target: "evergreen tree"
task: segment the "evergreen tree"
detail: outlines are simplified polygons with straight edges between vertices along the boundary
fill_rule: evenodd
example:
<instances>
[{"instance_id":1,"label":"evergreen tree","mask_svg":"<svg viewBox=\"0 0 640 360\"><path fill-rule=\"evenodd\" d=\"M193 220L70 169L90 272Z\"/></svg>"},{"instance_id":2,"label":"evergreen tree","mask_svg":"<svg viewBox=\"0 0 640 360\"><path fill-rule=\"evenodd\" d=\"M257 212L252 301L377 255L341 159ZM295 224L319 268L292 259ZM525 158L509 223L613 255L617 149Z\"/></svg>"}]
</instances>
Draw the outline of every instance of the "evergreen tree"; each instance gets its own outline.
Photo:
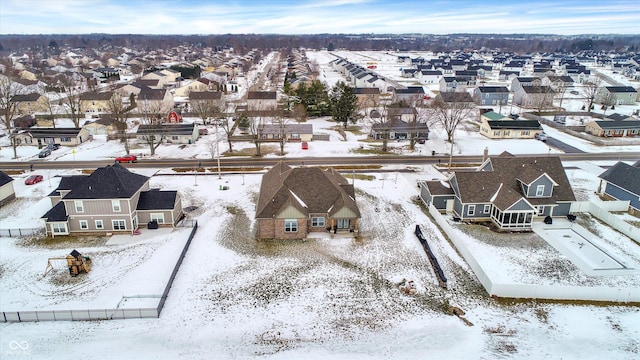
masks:
<instances>
[{"instance_id":1,"label":"evergreen tree","mask_svg":"<svg viewBox=\"0 0 640 360\"><path fill-rule=\"evenodd\" d=\"M354 89L343 82L338 82L334 87L330 96L331 102L331 114L335 122L342 122L345 129L347 127L348 121L355 124L359 118L358 109L358 100Z\"/></svg>"}]
</instances>

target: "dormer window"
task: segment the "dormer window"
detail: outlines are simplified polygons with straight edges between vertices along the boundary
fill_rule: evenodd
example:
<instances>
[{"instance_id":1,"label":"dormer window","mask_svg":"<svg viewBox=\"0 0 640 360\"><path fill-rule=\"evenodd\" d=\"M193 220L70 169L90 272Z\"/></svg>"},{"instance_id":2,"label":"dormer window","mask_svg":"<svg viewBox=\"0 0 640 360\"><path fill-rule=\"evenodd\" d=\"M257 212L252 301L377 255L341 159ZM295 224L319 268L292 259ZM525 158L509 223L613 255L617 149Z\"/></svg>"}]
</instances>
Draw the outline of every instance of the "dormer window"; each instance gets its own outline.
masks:
<instances>
[{"instance_id":1,"label":"dormer window","mask_svg":"<svg viewBox=\"0 0 640 360\"><path fill-rule=\"evenodd\" d=\"M545 186L543 185L538 185L536 188L536 197L540 197L544 196L544 192Z\"/></svg>"}]
</instances>

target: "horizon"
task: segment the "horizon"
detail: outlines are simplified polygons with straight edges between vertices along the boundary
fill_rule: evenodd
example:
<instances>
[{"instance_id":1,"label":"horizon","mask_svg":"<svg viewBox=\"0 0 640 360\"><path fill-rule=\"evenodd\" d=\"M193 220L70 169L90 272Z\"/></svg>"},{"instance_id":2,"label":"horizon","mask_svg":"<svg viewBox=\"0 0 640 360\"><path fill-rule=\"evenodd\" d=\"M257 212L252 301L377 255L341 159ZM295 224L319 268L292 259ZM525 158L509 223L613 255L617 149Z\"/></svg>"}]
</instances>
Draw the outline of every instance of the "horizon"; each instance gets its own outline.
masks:
<instances>
[{"instance_id":1,"label":"horizon","mask_svg":"<svg viewBox=\"0 0 640 360\"><path fill-rule=\"evenodd\" d=\"M279 0L267 3L255 0L243 0L224 5L204 0L153 1L149 0L102 0L91 2L76 0L44 1L26 0L0 0L0 35L43 35L50 34L69 35L92 34L133 35L245 35L250 34L283 35L353 34L398 35L406 34L437 35L473 34L482 35L546 35L555 36L604 35L640 35L640 5L637 1L621 0L608 2L567 0L552 2L541 0L532 0L515 4L505 0L465 0L459 1L443 0L430 3L413 0L402 0L398 2L375 0L309 0L301 1Z\"/></svg>"}]
</instances>

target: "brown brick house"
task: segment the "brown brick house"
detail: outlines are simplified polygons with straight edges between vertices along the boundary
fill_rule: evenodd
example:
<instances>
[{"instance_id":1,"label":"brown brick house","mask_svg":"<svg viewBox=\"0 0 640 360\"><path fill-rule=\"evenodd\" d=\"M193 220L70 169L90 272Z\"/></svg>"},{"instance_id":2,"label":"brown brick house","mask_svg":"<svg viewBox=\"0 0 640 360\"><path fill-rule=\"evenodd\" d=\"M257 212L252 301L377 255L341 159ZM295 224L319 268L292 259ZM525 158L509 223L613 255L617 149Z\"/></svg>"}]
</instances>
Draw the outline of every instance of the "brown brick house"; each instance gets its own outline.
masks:
<instances>
[{"instance_id":1,"label":"brown brick house","mask_svg":"<svg viewBox=\"0 0 640 360\"><path fill-rule=\"evenodd\" d=\"M359 210L355 200L355 193L353 185L332 168L326 170L316 167L301 167L293 168L280 161L263 176L257 207L256 216L258 231L256 236L260 239L304 239L309 232L320 231L358 231Z\"/></svg>"}]
</instances>

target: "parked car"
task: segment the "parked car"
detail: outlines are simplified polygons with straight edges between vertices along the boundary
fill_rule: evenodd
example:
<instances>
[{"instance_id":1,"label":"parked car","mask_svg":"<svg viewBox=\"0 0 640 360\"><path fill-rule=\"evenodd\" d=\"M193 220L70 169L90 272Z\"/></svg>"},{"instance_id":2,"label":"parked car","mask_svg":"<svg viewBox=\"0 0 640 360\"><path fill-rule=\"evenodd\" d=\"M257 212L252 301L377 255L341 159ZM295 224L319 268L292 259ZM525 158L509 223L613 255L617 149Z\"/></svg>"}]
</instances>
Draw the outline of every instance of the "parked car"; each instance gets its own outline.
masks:
<instances>
[{"instance_id":1,"label":"parked car","mask_svg":"<svg viewBox=\"0 0 640 360\"><path fill-rule=\"evenodd\" d=\"M419 143L417 144L425 144L426 140L427 139L423 137L419 137L421 138L418 138L417 142Z\"/></svg>"},{"instance_id":2,"label":"parked car","mask_svg":"<svg viewBox=\"0 0 640 360\"><path fill-rule=\"evenodd\" d=\"M547 135L544 133L538 133L535 135L535 139L545 142L547 141Z\"/></svg>"},{"instance_id":3,"label":"parked car","mask_svg":"<svg viewBox=\"0 0 640 360\"><path fill-rule=\"evenodd\" d=\"M570 90L570 94L577 95L580 93L576 90L572 90L571 92Z\"/></svg>"},{"instance_id":4,"label":"parked car","mask_svg":"<svg viewBox=\"0 0 640 360\"><path fill-rule=\"evenodd\" d=\"M125 162L129 163L133 163L137 162L137 157L134 155L129 154L124 156L118 157L115 160L115 162L120 163Z\"/></svg>"},{"instance_id":5,"label":"parked car","mask_svg":"<svg viewBox=\"0 0 640 360\"><path fill-rule=\"evenodd\" d=\"M35 174L36 175L31 175L27 178L25 180L25 184L28 185L33 185L42 181L44 176Z\"/></svg>"},{"instance_id":6,"label":"parked car","mask_svg":"<svg viewBox=\"0 0 640 360\"><path fill-rule=\"evenodd\" d=\"M51 155L51 149L47 148L42 149L38 155L39 158L44 158L50 155Z\"/></svg>"},{"instance_id":7,"label":"parked car","mask_svg":"<svg viewBox=\"0 0 640 360\"><path fill-rule=\"evenodd\" d=\"M306 141L302 141L301 144L301 146L303 150L307 150L309 147L307 142Z\"/></svg>"},{"instance_id":8,"label":"parked car","mask_svg":"<svg viewBox=\"0 0 640 360\"><path fill-rule=\"evenodd\" d=\"M61 145L56 143L49 143L51 144L47 144L46 148L51 150L52 151L58 150L59 149Z\"/></svg>"}]
</instances>

